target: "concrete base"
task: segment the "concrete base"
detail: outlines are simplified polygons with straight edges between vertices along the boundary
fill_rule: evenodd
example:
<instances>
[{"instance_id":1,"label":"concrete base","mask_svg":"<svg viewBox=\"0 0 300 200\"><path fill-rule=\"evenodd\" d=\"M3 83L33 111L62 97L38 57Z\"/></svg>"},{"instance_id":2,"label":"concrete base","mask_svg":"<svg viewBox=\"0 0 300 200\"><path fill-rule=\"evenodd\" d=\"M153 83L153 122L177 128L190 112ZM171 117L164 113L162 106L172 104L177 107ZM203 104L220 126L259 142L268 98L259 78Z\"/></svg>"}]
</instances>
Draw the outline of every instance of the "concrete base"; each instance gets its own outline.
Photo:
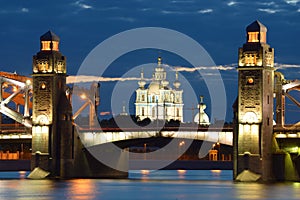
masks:
<instances>
[{"instance_id":1,"label":"concrete base","mask_svg":"<svg viewBox=\"0 0 300 200\"><path fill-rule=\"evenodd\" d=\"M290 154L282 152L282 153L273 154L273 167L272 165L274 176L276 181L300 181L299 175L300 167L299 169L300 166L297 165L297 159L293 160L290 155Z\"/></svg>"},{"instance_id":2,"label":"concrete base","mask_svg":"<svg viewBox=\"0 0 300 200\"><path fill-rule=\"evenodd\" d=\"M238 155L238 163L237 174L239 174L243 172L244 170L248 170L256 174L261 174L262 172L262 161L259 155L248 154Z\"/></svg>"},{"instance_id":3,"label":"concrete base","mask_svg":"<svg viewBox=\"0 0 300 200\"><path fill-rule=\"evenodd\" d=\"M245 182L254 182L258 181L261 177L261 175L257 174L254 173L248 170L245 170L239 174L236 178L236 181Z\"/></svg>"},{"instance_id":4,"label":"concrete base","mask_svg":"<svg viewBox=\"0 0 300 200\"><path fill-rule=\"evenodd\" d=\"M114 169L100 162L101 158L103 151L109 150L106 144L94 146L92 148L88 149L83 146L79 138L78 138L75 144L76 148L74 161L73 170L71 178L128 178L128 167L129 163L128 159L122 157L122 152L109 152L112 161L117 160L123 165L127 166L127 170L121 171L116 169L117 167Z\"/></svg>"}]
</instances>

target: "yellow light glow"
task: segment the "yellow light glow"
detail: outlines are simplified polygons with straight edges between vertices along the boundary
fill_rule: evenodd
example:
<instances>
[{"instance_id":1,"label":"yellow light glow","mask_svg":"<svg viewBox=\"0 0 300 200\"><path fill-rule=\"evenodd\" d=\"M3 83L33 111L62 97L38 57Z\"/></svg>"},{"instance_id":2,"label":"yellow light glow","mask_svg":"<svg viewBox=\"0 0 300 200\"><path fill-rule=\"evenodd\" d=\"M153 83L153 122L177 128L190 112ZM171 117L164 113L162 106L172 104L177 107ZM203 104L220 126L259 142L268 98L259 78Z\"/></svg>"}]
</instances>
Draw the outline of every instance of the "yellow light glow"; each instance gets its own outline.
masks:
<instances>
[{"instance_id":1,"label":"yellow light glow","mask_svg":"<svg viewBox=\"0 0 300 200\"><path fill-rule=\"evenodd\" d=\"M253 78L248 78L247 83L249 84L253 84L254 82Z\"/></svg>"},{"instance_id":2,"label":"yellow light glow","mask_svg":"<svg viewBox=\"0 0 300 200\"><path fill-rule=\"evenodd\" d=\"M55 51L59 51L59 46L58 48L59 44L58 41L41 41L41 46L42 44L41 50L46 51L53 50ZM52 45L52 50L51 48Z\"/></svg>"},{"instance_id":3,"label":"yellow light glow","mask_svg":"<svg viewBox=\"0 0 300 200\"><path fill-rule=\"evenodd\" d=\"M29 85L31 84L31 82L28 78L28 80L26 80L26 84Z\"/></svg>"},{"instance_id":4,"label":"yellow light glow","mask_svg":"<svg viewBox=\"0 0 300 200\"><path fill-rule=\"evenodd\" d=\"M148 170L141 170L141 174L146 175L150 174L150 171Z\"/></svg>"},{"instance_id":5,"label":"yellow light glow","mask_svg":"<svg viewBox=\"0 0 300 200\"><path fill-rule=\"evenodd\" d=\"M50 45L51 41L42 41L41 43L42 45L41 50L51 50Z\"/></svg>"},{"instance_id":6,"label":"yellow light glow","mask_svg":"<svg viewBox=\"0 0 300 200\"><path fill-rule=\"evenodd\" d=\"M179 146L183 146L185 143L186 142L182 141L179 143Z\"/></svg>"},{"instance_id":7,"label":"yellow light glow","mask_svg":"<svg viewBox=\"0 0 300 200\"><path fill-rule=\"evenodd\" d=\"M186 174L186 170L177 170L177 171L179 175L183 175Z\"/></svg>"},{"instance_id":8,"label":"yellow light glow","mask_svg":"<svg viewBox=\"0 0 300 200\"><path fill-rule=\"evenodd\" d=\"M44 83L41 84L41 89L46 89L46 84Z\"/></svg>"},{"instance_id":9,"label":"yellow light glow","mask_svg":"<svg viewBox=\"0 0 300 200\"><path fill-rule=\"evenodd\" d=\"M80 95L81 100L82 99L86 99L86 95L84 93Z\"/></svg>"},{"instance_id":10,"label":"yellow light glow","mask_svg":"<svg viewBox=\"0 0 300 200\"><path fill-rule=\"evenodd\" d=\"M13 86L13 90L12 88L13 92L17 92L18 88L15 86Z\"/></svg>"},{"instance_id":11,"label":"yellow light glow","mask_svg":"<svg viewBox=\"0 0 300 200\"><path fill-rule=\"evenodd\" d=\"M220 170L211 170L212 173L219 174L223 171Z\"/></svg>"},{"instance_id":12,"label":"yellow light glow","mask_svg":"<svg viewBox=\"0 0 300 200\"><path fill-rule=\"evenodd\" d=\"M259 32L248 32L248 42L259 42L259 40L258 35L259 37Z\"/></svg>"},{"instance_id":13,"label":"yellow light glow","mask_svg":"<svg viewBox=\"0 0 300 200\"><path fill-rule=\"evenodd\" d=\"M59 43L56 41L52 41L52 50L59 51Z\"/></svg>"},{"instance_id":14,"label":"yellow light glow","mask_svg":"<svg viewBox=\"0 0 300 200\"><path fill-rule=\"evenodd\" d=\"M260 35L260 42L265 43L266 43L266 32L261 32Z\"/></svg>"}]
</instances>

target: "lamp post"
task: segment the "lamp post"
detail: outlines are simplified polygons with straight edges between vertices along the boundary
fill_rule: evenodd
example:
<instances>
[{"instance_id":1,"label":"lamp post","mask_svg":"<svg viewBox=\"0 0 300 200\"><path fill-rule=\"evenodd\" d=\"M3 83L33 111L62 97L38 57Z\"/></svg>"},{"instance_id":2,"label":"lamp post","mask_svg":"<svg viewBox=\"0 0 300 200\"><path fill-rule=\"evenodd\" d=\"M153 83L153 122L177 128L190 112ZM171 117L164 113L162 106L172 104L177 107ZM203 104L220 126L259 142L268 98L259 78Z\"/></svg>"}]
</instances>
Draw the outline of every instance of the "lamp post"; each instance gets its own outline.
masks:
<instances>
[{"instance_id":1,"label":"lamp post","mask_svg":"<svg viewBox=\"0 0 300 200\"><path fill-rule=\"evenodd\" d=\"M220 155L220 149L221 145L218 141L216 144L216 145L218 153L218 160L221 160Z\"/></svg>"}]
</instances>

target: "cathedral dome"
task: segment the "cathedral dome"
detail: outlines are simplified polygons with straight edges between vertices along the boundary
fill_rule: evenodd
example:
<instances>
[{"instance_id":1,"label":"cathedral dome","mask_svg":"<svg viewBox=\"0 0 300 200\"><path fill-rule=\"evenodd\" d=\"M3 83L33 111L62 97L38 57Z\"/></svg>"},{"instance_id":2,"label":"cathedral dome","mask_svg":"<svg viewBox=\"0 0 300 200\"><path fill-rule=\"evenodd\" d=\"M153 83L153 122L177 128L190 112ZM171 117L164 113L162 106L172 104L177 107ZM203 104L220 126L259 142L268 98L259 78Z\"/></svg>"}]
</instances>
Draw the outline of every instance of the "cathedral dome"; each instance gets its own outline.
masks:
<instances>
[{"instance_id":1,"label":"cathedral dome","mask_svg":"<svg viewBox=\"0 0 300 200\"><path fill-rule=\"evenodd\" d=\"M210 125L210 121L208 115L205 113L197 113L195 117L194 116L194 121L195 123L199 123L201 125ZM200 116L200 120L199 118Z\"/></svg>"},{"instance_id":2,"label":"cathedral dome","mask_svg":"<svg viewBox=\"0 0 300 200\"><path fill-rule=\"evenodd\" d=\"M152 82L149 86L148 90L149 94L157 94L158 96L160 87L159 83L155 82Z\"/></svg>"}]
</instances>

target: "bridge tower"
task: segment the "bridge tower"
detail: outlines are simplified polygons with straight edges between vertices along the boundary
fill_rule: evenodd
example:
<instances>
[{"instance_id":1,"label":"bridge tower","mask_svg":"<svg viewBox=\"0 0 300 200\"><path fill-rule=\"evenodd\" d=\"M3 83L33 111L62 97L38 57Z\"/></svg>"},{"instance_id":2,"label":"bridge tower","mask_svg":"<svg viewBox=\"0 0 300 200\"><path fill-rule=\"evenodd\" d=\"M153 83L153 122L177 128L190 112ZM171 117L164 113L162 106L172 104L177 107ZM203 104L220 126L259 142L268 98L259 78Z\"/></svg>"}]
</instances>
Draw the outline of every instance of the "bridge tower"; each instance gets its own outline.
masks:
<instances>
[{"instance_id":1,"label":"bridge tower","mask_svg":"<svg viewBox=\"0 0 300 200\"><path fill-rule=\"evenodd\" d=\"M73 139L72 128L72 111L70 103L67 99L66 92L66 59L59 50L59 37L52 32L49 31L40 37L40 50L33 58L33 95L32 122L32 169L38 167L49 172L52 177L60 176L67 177L68 169L70 169L72 164L72 143Z\"/></svg>"},{"instance_id":2,"label":"bridge tower","mask_svg":"<svg viewBox=\"0 0 300 200\"><path fill-rule=\"evenodd\" d=\"M241 179L239 175L248 175L249 180L253 177L258 180L260 178L264 181L268 181L272 179L272 165L271 167L272 153L273 123L273 88L274 66L274 49L267 44L266 38L267 28L258 21L255 21L246 28L247 36L247 40L243 47L239 48L238 73L238 95L236 123L236 127L234 137L234 147L236 159L234 167L234 178L237 180Z\"/></svg>"}]
</instances>

